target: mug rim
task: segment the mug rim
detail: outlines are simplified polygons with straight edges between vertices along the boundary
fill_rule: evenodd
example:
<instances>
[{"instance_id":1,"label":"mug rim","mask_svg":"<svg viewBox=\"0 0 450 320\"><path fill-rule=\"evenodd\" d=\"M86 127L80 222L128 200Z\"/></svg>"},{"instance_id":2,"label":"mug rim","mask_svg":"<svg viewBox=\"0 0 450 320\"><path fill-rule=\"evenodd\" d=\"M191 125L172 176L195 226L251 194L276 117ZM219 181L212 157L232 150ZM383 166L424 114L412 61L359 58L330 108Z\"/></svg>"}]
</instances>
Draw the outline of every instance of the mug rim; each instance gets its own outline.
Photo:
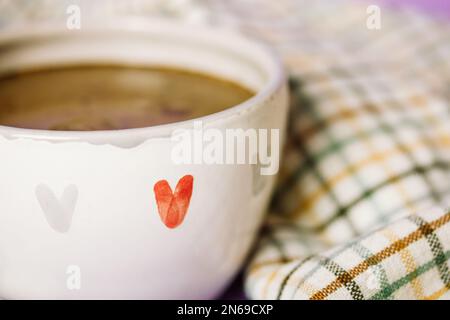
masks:
<instances>
[{"instance_id":1,"label":"mug rim","mask_svg":"<svg viewBox=\"0 0 450 320\"><path fill-rule=\"evenodd\" d=\"M148 139L166 136L175 129L193 126L194 122L200 121L205 124L235 116L267 100L285 84L286 78L283 64L280 57L271 46L258 39L251 38L246 35L222 27L187 25L190 29L186 33L186 24L159 18L145 19L137 18L127 19L113 23L89 23L87 28L75 31L61 30L61 25L57 30L54 24L41 24L30 29L25 26L15 30L0 32L0 46L9 41L15 41L54 34L73 32L84 33L117 31L146 33L145 28L151 28L152 32L164 32L168 30L177 33L183 33L193 41L198 36L211 39L220 39L220 43L228 48L232 48L234 43L245 43L250 44L268 59L266 60L271 64L268 68L268 78L262 86L252 97L237 104L220 111L207 114L203 116L185 120L150 126L134 128L103 130L69 131L22 128L10 126L0 125L0 134L14 139L19 138L27 138L52 142L83 141L97 140L104 141L112 141L116 138L142 136Z\"/></svg>"}]
</instances>

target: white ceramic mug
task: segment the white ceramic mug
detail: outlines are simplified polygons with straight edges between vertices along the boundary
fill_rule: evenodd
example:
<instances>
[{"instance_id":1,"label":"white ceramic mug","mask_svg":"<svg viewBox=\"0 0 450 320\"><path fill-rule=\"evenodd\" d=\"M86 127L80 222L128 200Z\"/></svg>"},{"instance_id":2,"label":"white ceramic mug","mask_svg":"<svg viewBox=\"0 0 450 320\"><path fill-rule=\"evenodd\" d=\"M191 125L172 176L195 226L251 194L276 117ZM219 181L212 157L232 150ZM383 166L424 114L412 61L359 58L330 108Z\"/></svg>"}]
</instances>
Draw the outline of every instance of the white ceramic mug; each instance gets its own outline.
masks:
<instances>
[{"instance_id":1,"label":"white ceramic mug","mask_svg":"<svg viewBox=\"0 0 450 320\"><path fill-rule=\"evenodd\" d=\"M176 129L193 127L193 120L139 129L83 132L68 132L22 129L0 126L0 296L7 299L176 299L213 298L221 292L240 268L255 238L269 200L275 176L255 176L254 165L179 165L171 161L171 133ZM241 104L220 112L200 118L205 127L279 129L284 133L287 111L287 91L281 63L265 46L228 32L197 27L193 29L171 23L135 21L114 26L90 27L75 32L47 26L0 35L0 74L14 70L86 62L168 66L199 71L234 81L255 90L258 94ZM192 195L185 219L178 228L168 228L160 219L153 186L159 181L166 180L173 190L180 179L187 175L193 177Z\"/></svg>"}]
</instances>

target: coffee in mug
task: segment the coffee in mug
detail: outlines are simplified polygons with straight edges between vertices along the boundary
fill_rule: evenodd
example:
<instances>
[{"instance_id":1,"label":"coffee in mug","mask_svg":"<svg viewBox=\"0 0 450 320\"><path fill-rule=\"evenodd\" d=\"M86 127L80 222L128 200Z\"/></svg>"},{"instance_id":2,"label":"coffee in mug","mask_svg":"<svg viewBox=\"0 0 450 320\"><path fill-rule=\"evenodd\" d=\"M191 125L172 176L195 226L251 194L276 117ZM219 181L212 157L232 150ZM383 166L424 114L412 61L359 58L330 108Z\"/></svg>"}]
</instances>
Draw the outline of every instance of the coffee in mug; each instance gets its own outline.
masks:
<instances>
[{"instance_id":1,"label":"coffee in mug","mask_svg":"<svg viewBox=\"0 0 450 320\"><path fill-rule=\"evenodd\" d=\"M221 111L241 103L254 95L253 91L230 81L199 73L178 69L158 67L140 67L113 65L77 65L73 66L46 68L16 72L0 77L0 125L23 128L68 131L87 131L138 128L192 119Z\"/></svg>"}]
</instances>

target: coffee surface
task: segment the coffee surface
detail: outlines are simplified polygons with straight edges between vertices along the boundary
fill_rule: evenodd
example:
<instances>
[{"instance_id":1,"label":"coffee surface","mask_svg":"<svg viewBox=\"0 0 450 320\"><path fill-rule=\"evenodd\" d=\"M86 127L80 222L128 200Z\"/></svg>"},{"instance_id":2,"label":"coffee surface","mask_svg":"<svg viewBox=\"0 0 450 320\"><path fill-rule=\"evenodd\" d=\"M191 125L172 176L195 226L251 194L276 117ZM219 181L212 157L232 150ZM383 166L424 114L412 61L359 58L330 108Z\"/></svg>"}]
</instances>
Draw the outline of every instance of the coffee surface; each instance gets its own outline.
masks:
<instances>
[{"instance_id":1,"label":"coffee surface","mask_svg":"<svg viewBox=\"0 0 450 320\"><path fill-rule=\"evenodd\" d=\"M236 105L250 98L254 93L247 89L231 82L196 73L176 69L127 67L123 66L72 66L21 72L0 77L0 125L23 128L53 130L75 131L124 129L144 127L191 119L214 113Z\"/></svg>"}]
</instances>

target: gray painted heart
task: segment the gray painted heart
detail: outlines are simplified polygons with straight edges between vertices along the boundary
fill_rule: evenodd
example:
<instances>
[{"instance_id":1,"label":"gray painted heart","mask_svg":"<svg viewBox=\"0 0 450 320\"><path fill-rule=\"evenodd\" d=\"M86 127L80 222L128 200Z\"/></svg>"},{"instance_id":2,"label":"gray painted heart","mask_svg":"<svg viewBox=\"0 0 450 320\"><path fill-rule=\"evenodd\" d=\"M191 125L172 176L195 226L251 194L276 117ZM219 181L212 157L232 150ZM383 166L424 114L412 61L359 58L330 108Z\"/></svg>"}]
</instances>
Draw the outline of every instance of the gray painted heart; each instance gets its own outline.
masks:
<instances>
[{"instance_id":1,"label":"gray painted heart","mask_svg":"<svg viewBox=\"0 0 450 320\"><path fill-rule=\"evenodd\" d=\"M78 188L74 185L70 185L66 187L61 197L58 199L50 188L44 184L41 184L37 186L35 191L36 197L44 214L49 225L56 231L62 233L68 232L70 228L78 196Z\"/></svg>"}]
</instances>

